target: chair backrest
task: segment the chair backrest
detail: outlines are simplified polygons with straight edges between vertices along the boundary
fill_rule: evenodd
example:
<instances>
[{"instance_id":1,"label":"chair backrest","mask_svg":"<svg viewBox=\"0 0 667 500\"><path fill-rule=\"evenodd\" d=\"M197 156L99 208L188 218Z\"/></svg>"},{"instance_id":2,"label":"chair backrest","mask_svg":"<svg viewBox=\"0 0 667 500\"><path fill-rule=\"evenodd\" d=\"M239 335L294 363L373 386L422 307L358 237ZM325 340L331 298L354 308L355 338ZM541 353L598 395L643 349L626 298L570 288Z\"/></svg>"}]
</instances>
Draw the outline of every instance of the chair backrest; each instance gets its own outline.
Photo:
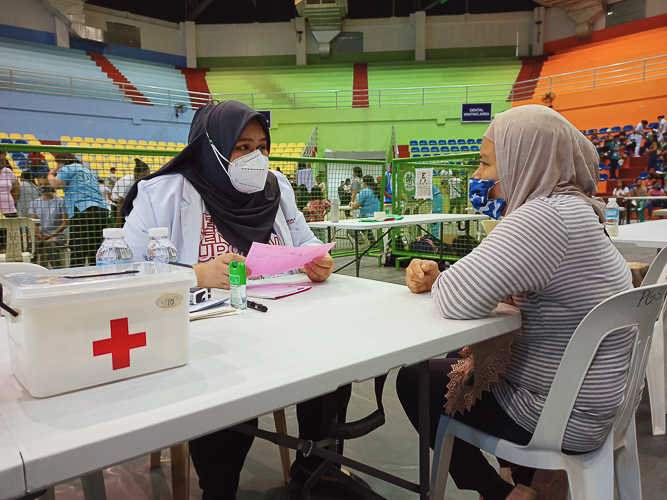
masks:
<instances>
[{"instance_id":1,"label":"chair backrest","mask_svg":"<svg viewBox=\"0 0 667 500\"><path fill-rule=\"evenodd\" d=\"M0 263L0 275L19 272L34 272L39 271L46 270L46 268L35 264L23 262L10 262L6 263Z\"/></svg>"},{"instance_id":2,"label":"chair backrest","mask_svg":"<svg viewBox=\"0 0 667 500\"><path fill-rule=\"evenodd\" d=\"M622 292L603 301L589 312L576 329L564 353L532 438L528 447L556 451L560 451L570 416L584 379L601 343L608 334L623 327L638 326L639 330L635 342L630 364L623 402L618 410L614 429L625 430L633 414L644 376L655 322L667 297L667 284L656 284Z\"/></svg>"},{"instance_id":3,"label":"chair backrest","mask_svg":"<svg viewBox=\"0 0 667 500\"><path fill-rule=\"evenodd\" d=\"M7 229L7 239L5 253L5 259L7 263L12 261L19 262L23 261L22 248L22 237L19 228L27 228L29 235L31 245L29 254L34 255L36 248L36 239L35 224L32 219L25 217L17 217L15 218L6 218L0 219L0 228Z\"/></svg>"},{"instance_id":4,"label":"chair backrest","mask_svg":"<svg viewBox=\"0 0 667 500\"><path fill-rule=\"evenodd\" d=\"M643 280L641 286L646 286L664 282L667 278L667 246L660 251L651 264Z\"/></svg>"}]
</instances>

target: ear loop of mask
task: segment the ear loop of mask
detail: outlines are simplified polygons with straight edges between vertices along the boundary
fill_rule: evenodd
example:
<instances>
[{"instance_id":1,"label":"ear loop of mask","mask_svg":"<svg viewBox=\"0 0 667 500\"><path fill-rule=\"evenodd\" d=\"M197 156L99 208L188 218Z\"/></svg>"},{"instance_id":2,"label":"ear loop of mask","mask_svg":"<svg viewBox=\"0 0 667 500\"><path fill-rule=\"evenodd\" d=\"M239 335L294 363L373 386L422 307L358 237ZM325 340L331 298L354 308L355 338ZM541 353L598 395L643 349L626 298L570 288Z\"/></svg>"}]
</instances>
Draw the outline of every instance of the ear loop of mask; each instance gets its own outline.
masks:
<instances>
[{"instance_id":1,"label":"ear loop of mask","mask_svg":"<svg viewBox=\"0 0 667 500\"><path fill-rule=\"evenodd\" d=\"M222 164L221 158L228 162L228 166L231 165L231 162L221 154L210 138L210 137L207 131L206 130L206 134L210 145L217 159L221 165L223 169L230 179L231 181L231 177L228 172L227 168L225 168L223 162Z\"/></svg>"}]
</instances>

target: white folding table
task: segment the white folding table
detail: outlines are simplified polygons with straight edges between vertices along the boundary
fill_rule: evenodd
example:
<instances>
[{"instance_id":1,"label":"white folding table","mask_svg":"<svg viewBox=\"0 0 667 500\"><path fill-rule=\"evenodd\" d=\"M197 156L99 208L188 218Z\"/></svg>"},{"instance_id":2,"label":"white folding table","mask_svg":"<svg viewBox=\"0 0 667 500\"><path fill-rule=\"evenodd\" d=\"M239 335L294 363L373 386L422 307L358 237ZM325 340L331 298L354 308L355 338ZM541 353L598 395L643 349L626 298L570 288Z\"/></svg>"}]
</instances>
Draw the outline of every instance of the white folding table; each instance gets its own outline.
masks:
<instances>
[{"instance_id":1,"label":"white folding table","mask_svg":"<svg viewBox=\"0 0 667 500\"><path fill-rule=\"evenodd\" d=\"M638 246L643 247L655 248L659 250L667 245L667 220L658 220L632 224L618 225L618 236L612 236L611 240L616 243L632 243Z\"/></svg>"},{"instance_id":2,"label":"white folding table","mask_svg":"<svg viewBox=\"0 0 667 500\"><path fill-rule=\"evenodd\" d=\"M479 214L417 214L402 216L401 220L367 222L363 222L359 219L348 219L337 222L325 221L308 223L310 228L328 229L328 233L329 241L331 241L331 230L342 229L350 230L354 231L355 238L355 260L335 271L336 272L351 264L352 262L356 262L356 276L359 277L359 273L361 258L368 253L373 246L384 237L384 235L372 244L360 256L359 251L359 243L358 239L359 231L364 231L376 229L387 229L387 232L394 228L409 226L419 226L427 224L437 223L441 224L440 231L440 245L441 251L440 260L442 260L443 238L443 224L449 222L473 221L478 220L488 220L490 217Z\"/></svg>"},{"instance_id":3,"label":"white folding table","mask_svg":"<svg viewBox=\"0 0 667 500\"><path fill-rule=\"evenodd\" d=\"M0 498L5 499L10 499L25 495L26 491L25 479L21 454L18 448L14 442L3 420L0 417Z\"/></svg>"},{"instance_id":4,"label":"white folding table","mask_svg":"<svg viewBox=\"0 0 667 500\"><path fill-rule=\"evenodd\" d=\"M429 293L416 295L403 286L333 274L326 282L314 284L310 291L275 301L266 301L268 313L249 310L240 315L191 322L190 363L182 367L43 399L32 398L11 375L6 347L0 348L0 414L23 460L27 492L32 492L121 463L335 390L342 385L375 377L397 367L420 363L427 390L428 359L519 328L522 322L519 313L495 313L484 319L462 321L446 320L436 311ZM420 437L420 498L427 499L429 483L428 431ZM280 278L282 283L308 281L304 274ZM7 342L4 324L0 328L0 347ZM336 318L344 313L344 329Z\"/></svg>"}]
</instances>

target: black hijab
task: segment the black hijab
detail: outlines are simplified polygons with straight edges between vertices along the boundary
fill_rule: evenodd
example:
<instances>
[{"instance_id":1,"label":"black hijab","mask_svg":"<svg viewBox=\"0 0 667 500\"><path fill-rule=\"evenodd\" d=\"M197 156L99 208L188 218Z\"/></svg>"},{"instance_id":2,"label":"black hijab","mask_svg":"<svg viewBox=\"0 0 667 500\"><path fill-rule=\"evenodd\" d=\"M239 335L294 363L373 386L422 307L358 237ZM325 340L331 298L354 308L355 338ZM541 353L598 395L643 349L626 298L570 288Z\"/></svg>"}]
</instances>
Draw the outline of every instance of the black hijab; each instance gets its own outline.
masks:
<instances>
[{"instance_id":1,"label":"black hijab","mask_svg":"<svg viewBox=\"0 0 667 500\"><path fill-rule=\"evenodd\" d=\"M252 242L268 243L280 200L280 189L276 177L269 171L264 190L255 193L247 194L237 191L215 155L206 135L206 131L220 153L229 159L237 142L245 128L251 120L258 119L263 128L267 138L267 147L270 147L270 135L266 119L260 114L244 104L234 101L230 101L218 104L209 104L200 108L196 112L191 125L187 146L176 156L156 172L144 178L140 182L162 175L173 173L180 173L190 182L203 199L206 207L219 233L232 245L248 253ZM133 207L133 202L137 194L138 181L131 189L125 199L121 212L128 216ZM222 160L225 169L229 166Z\"/></svg>"}]
</instances>

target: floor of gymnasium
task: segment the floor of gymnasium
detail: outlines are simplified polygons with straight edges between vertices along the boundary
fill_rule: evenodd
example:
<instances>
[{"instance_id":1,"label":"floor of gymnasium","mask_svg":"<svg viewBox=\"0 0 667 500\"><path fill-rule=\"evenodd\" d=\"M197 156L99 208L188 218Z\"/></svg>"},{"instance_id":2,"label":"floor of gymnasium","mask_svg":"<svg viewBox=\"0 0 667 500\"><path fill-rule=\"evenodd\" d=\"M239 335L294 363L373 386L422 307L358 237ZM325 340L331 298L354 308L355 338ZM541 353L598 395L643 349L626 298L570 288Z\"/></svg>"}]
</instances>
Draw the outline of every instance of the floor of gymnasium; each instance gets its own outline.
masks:
<instances>
[{"instance_id":1,"label":"floor of gymnasium","mask_svg":"<svg viewBox=\"0 0 667 500\"><path fill-rule=\"evenodd\" d=\"M345 454L356 459L415 482L418 478L417 455L417 435L402 411L394 389L396 370L390 373L384 393L387 423L366 437L346 443ZM110 500L121 499L171 500L171 484L169 451L164 450L160 468L149 469L147 456L109 468L104 473L107 496ZM284 485L278 450L274 445L261 440L256 440L245 463L237 500L291 500L295 498ZM667 436L651 436L651 425L647 391L636 416L643 494L644 500L664 500L667 496ZM360 418L375 410L375 403L372 380L354 385L348 416L350 420ZM376 258L363 258L360 277L404 285L405 270L396 271L394 267L378 267ZM370 485L380 494L391 500L408 500L417 496L373 478L365 477ZM626 260L650 263L657 252L652 249L642 249L630 244L617 245ZM83 500L80 480L74 480L56 486L56 500ZM450 479L447 489L447 500L477 500L479 496L471 492L458 491ZM195 471L191 466L190 499L201 499ZM292 406L286 410L289 432L295 435L297 428L295 410ZM273 418L268 416L260 419L260 427L273 430ZM343 256L337 259L336 267L351 259ZM354 266L344 269L343 274L354 275ZM332 500L322 496L312 500Z\"/></svg>"}]
</instances>

